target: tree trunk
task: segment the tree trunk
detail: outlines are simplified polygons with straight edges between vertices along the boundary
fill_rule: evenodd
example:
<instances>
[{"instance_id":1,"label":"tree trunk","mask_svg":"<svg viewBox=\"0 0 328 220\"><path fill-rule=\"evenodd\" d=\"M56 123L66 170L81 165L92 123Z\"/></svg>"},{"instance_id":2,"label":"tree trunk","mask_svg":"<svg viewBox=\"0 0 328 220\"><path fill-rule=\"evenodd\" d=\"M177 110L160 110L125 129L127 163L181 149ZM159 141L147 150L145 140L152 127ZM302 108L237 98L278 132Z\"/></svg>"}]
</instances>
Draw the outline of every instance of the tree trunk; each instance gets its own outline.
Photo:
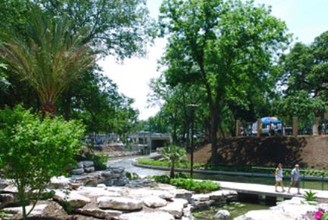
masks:
<instances>
[{"instance_id":1,"label":"tree trunk","mask_svg":"<svg viewBox=\"0 0 328 220\"><path fill-rule=\"evenodd\" d=\"M41 108L43 117L47 116L54 117L56 113L56 108L55 103L49 102L45 102L47 103L42 103L42 104Z\"/></svg>"},{"instance_id":2,"label":"tree trunk","mask_svg":"<svg viewBox=\"0 0 328 220\"><path fill-rule=\"evenodd\" d=\"M170 173L170 178L174 178L175 174L174 176L175 162L175 161L170 162L173 164L171 164Z\"/></svg>"},{"instance_id":3,"label":"tree trunk","mask_svg":"<svg viewBox=\"0 0 328 220\"><path fill-rule=\"evenodd\" d=\"M211 148L211 164L216 164L219 162L217 153L218 149L218 139L217 134L219 121L218 116L218 111L216 107L212 107L211 110L211 127L210 134L212 147Z\"/></svg>"}]
</instances>

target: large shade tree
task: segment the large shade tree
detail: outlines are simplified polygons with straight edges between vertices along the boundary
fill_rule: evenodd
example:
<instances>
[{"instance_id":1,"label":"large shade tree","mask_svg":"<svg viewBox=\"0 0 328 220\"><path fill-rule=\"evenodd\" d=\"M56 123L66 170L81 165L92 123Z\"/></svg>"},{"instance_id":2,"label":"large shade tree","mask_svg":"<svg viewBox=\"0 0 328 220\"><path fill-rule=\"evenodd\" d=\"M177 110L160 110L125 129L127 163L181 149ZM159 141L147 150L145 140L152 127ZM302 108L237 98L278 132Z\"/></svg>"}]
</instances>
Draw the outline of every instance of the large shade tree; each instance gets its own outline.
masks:
<instances>
[{"instance_id":1,"label":"large shade tree","mask_svg":"<svg viewBox=\"0 0 328 220\"><path fill-rule=\"evenodd\" d=\"M23 34L9 35L4 41L0 47L0 53L7 64L9 64L12 70L19 75L22 80L26 80L31 87L35 90L41 103L42 112L54 115L56 111L55 104L59 96L68 85L81 76L81 72L90 66L94 60L94 56L88 46L82 42L84 32L80 32L72 35L68 21L63 17L55 17L34 6L28 15L28 20Z\"/></svg>"},{"instance_id":2,"label":"large shade tree","mask_svg":"<svg viewBox=\"0 0 328 220\"><path fill-rule=\"evenodd\" d=\"M288 41L285 23L270 15L270 10L262 6L255 6L252 1L242 1L236 0L232 1L214 0L203 1L193 0L164 0L162 5L160 14L162 31L167 37L169 42L162 62L167 66L166 75L167 81L173 85L195 82L205 91L205 99L210 113L211 141L212 145L212 162L217 162L218 139L217 134L219 125L222 120L221 115L226 106L226 100L231 99L237 102L249 105L247 97L255 93L265 93L270 87L271 67L279 56Z\"/></svg>"},{"instance_id":3,"label":"large shade tree","mask_svg":"<svg viewBox=\"0 0 328 220\"><path fill-rule=\"evenodd\" d=\"M299 42L294 45L288 54L282 57L281 64L282 69L279 83L282 84L284 89L280 97L276 102L276 112L286 117L287 120L291 121L291 116L297 116L300 118L303 125L310 124L315 116L321 116L323 112L327 111L328 101L328 30L314 39L314 42L308 45Z\"/></svg>"}]
</instances>

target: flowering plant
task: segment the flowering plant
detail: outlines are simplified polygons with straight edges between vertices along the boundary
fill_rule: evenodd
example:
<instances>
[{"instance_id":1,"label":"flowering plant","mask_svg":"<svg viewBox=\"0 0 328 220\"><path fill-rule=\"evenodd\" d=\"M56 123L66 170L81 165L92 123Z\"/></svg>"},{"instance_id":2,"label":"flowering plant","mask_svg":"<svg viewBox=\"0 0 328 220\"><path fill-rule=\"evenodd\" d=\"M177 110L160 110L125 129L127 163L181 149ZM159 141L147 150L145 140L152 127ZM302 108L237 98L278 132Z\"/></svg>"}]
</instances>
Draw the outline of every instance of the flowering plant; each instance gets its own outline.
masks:
<instances>
[{"instance_id":1,"label":"flowering plant","mask_svg":"<svg viewBox=\"0 0 328 220\"><path fill-rule=\"evenodd\" d=\"M318 211L315 212L314 215L315 220L328 220L328 213L324 211L326 210L319 208Z\"/></svg>"}]
</instances>

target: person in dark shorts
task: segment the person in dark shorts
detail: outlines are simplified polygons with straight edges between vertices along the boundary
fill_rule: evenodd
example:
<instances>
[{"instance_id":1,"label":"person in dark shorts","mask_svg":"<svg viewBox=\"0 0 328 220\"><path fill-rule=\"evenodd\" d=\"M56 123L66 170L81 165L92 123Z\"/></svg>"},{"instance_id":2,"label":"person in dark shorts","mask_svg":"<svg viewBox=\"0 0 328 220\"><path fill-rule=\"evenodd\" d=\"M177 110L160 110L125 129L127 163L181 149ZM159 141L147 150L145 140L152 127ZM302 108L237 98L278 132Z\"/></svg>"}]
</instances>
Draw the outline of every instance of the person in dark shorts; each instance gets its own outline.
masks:
<instances>
[{"instance_id":1,"label":"person in dark shorts","mask_svg":"<svg viewBox=\"0 0 328 220\"><path fill-rule=\"evenodd\" d=\"M299 164L296 164L294 169L292 170L291 175L291 181L290 185L288 189L288 193L290 193L291 186L292 187L296 187L297 189L297 194L300 194L300 186L301 176L299 168Z\"/></svg>"}]
</instances>

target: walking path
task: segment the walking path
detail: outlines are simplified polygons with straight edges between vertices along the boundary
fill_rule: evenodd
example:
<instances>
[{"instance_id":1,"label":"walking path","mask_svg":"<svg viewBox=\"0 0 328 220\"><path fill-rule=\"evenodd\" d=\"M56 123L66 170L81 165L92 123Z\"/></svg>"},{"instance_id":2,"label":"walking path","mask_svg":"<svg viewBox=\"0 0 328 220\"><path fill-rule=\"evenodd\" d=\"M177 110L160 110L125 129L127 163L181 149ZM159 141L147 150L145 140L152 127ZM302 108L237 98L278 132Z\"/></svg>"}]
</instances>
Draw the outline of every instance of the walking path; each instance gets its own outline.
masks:
<instances>
[{"instance_id":1,"label":"walking path","mask_svg":"<svg viewBox=\"0 0 328 220\"><path fill-rule=\"evenodd\" d=\"M275 192L275 188L272 184L272 186L259 184L245 183L228 182L222 181L215 181L219 183L222 189L226 189L235 190L238 192L243 193L260 195L277 197L290 198L297 196L302 197L305 193L306 191L310 191L310 189L301 189L301 195L296 194L297 190L296 188L291 188L291 193L283 192ZM328 201L328 191L320 190L311 190L311 191L316 193L317 200L321 200ZM285 190L289 189L285 186Z\"/></svg>"}]
</instances>

